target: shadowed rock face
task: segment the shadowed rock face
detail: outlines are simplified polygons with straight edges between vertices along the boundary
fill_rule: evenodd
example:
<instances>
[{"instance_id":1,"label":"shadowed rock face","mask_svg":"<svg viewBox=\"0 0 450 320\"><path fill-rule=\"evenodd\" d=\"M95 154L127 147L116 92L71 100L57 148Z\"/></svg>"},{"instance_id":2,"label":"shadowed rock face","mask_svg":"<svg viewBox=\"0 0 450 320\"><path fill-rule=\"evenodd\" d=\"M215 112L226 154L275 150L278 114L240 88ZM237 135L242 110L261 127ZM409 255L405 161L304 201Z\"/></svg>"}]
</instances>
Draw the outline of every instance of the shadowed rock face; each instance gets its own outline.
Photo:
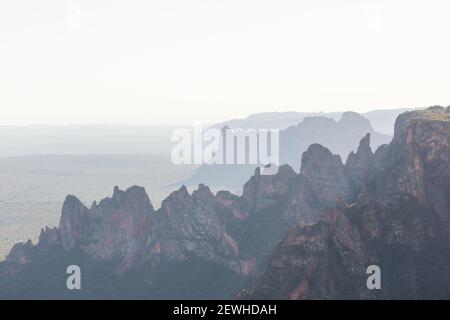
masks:
<instances>
[{"instance_id":1,"label":"shadowed rock face","mask_svg":"<svg viewBox=\"0 0 450 320\"><path fill-rule=\"evenodd\" d=\"M369 183L370 174L374 168L374 161L375 163L374 155L370 147L370 136L368 133L360 142L356 153L351 152L348 157L345 165L346 169L346 172L348 175L350 183L349 187L351 191L351 194L356 195L362 192L367 192L366 188ZM384 146L383 146L380 150L384 149Z\"/></svg>"},{"instance_id":2,"label":"shadowed rock face","mask_svg":"<svg viewBox=\"0 0 450 320\"><path fill-rule=\"evenodd\" d=\"M0 298L170 298L174 299L231 298L245 285L253 289L251 298L318 298L435 297L448 296L448 291L436 289L436 284L448 282L449 274L441 271L448 266L449 220L449 130L446 109L434 109L429 111L406 113L397 121L395 138L389 146L382 146L373 154L370 148L370 134L363 138L356 153L350 154L344 166L340 158L318 144L311 145L303 155L300 175L286 164L273 176L261 175L259 168L244 186L242 197L223 190L213 195L207 186L201 184L191 195L184 186L167 197L158 211L154 209L144 189L136 186L124 191L115 188L112 197L93 204L89 210L76 197L68 196L63 207L60 225L56 228L42 230L37 246L30 242L16 245L0 268ZM364 290L367 264L379 264L383 270L383 279L390 279L382 293ZM78 264L83 272L83 290L78 292L68 291L65 286L67 265ZM256 275L265 270L254 286Z\"/></svg>"},{"instance_id":3,"label":"shadowed rock face","mask_svg":"<svg viewBox=\"0 0 450 320\"><path fill-rule=\"evenodd\" d=\"M350 155L346 165L348 175L352 177L353 189L363 191L351 207L339 202L334 207L324 210L317 224L295 228L287 233L273 254L266 270L246 298L305 299L339 298L350 299L395 298L450 298L450 137L450 118L447 109L435 107L424 111L408 112L398 117L393 143L372 155L363 138L357 153ZM366 268L373 264L380 265L382 278L382 290L368 290L366 286Z\"/></svg>"},{"instance_id":4,"label":"shadowed rock face","mask_svg":"<svg viewBox=\"0 0 450 320\"><path fill-rule=\"evenodd\" d=\"M343 165L340 156L332 154L329 150L318 144L312 144L303 155L302 159L301 172L311 183L314 191L317 195L322 206L326 205L335 201L337 197L342 196L348 197L350 195L349 182Z\"/></svg>"},{"instance_id":5,"label":"shadowed rock face","mask_svg":"<svg viewBox=\"0 0 450 320\"><path fill-rule=\"evenodd\" d=\"M0 276L7 280L0 284L0 297L13 297L46 298L50 297L79 298L135 297L140 298L229 298L235 295L243 285L258 273L282 234L294 225L299 224L305 225L316 221L323 201L316 197L312 183L305 176L297 174L290 166L281 166L275 176L260 175L259 169L246 184L241 198L223 190L214 195L204 184L190 195L184 186L170 195L163 201L160 210L155 211L144 189L136 186L124 191L115 188L112 197L93 204L89 210L75 196L68 196L64 204L60 223L57 228L42 230L38 245L33 246L31 242L16 245L4 263L0 264ZM65 267L73 264L82 266L83 276L89 284L81 293L71 293L65 289ZM31 281L30 289L22 293L20 285ZM132 292L122 290L124 286L132 288ZM39 277L31 278L34 273L40 273ZM48 288L46 292L42 293L43 286Z\"/></svg>"},{"instance_id":6,"label":"shadowed rock face","mask_svg":"<svg viewBox=\"0 0 450 320\"><path fill-rule=\"evenodd\" d=\"M61 245L66 249L70 249L74 247L78 242L82 241L88 236L89 228L89 221L88 210L76 197L72 196L67 196L63 206L62 213L59 226L59 232Z\"/></svg>"}]
</instances>

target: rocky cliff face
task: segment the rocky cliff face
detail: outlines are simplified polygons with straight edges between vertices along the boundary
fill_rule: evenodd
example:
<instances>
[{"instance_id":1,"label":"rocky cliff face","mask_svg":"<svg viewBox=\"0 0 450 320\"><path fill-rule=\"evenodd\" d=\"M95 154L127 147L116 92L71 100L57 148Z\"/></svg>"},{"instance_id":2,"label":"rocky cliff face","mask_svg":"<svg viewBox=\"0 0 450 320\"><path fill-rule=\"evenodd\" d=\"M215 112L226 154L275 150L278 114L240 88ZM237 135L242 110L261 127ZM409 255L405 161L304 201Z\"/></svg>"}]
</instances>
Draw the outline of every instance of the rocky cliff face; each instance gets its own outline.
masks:
<instances>
[{"instance_id":1,"label":"rocky cliff face","mask_svg":"<svg viewBox=\"0 0 450 320\"><path fill-rule=\"evenodd\" d=\"M357 153L350 155L346 164L347 173L351 177L352 189L360 192L354 204L348 205L341 201L323 211L318 224L295 228L287 233L273 254L267 268L247 298L303 299L342 298L356 299L375 298L450 298L450 224L450 113L450 108L434 107L424 111L409 112L402 115L397 120L393 142L373 155L367 147L367 138L363 139ZM382 290L369 290L366 285L366 268L370 265L377 265L381 268Z\"/></svg>"},{"instance_id":2,"label":"rocky cliff face","mask_svg":"<svg viewBox=\"0 0 450 320\"><path fill-rule=\"evenodd\" d=\"M154 209L144 189L136 186L124 191L115 188L112 196L88 208L73 196L68 196L64 204L60 223L57 228L43 230L36 246L30 242L16 245L0 268L0 298L192 298L232 298L245 285L252 289L251 298L348 298L446 296L448 291L436 289L436 284L448 283L449 215L450 200L449 189L449 111L437 108L428 111L407 113L397 121L395 138L390 145L380 147L374 154L370 148L370 134L361 139L357 152L351 153L344 166L340 158L318 144L311 145L303 155L300 174L286 164L273 176L261 175L259 168L244 186L242 197L223 190L214 195L203 183L190 195L184 186L171 194L158 210ZM381 293L364 290L365 267L371 263L382 265L387 289ZM83 291L67 291L65 269L71 264L80 265L83 273ZM265 271L253 287L254 279L263 269Z\"/></svg>"},{"instance_id":3,"label":"rocky cliff face","mask_svg":"<svg viewBox=\"0 0 450 320\"><path fill-rule=\"evenodd\" d=\"M332 154L329 150L318 144L312 144L302 156L301 172L311 183L314 193L317 195L322 207L333 202L340 196L348 197L350 195L349 182L344 166L342 163L340 156Z\"/></svg>"}]
</instances>

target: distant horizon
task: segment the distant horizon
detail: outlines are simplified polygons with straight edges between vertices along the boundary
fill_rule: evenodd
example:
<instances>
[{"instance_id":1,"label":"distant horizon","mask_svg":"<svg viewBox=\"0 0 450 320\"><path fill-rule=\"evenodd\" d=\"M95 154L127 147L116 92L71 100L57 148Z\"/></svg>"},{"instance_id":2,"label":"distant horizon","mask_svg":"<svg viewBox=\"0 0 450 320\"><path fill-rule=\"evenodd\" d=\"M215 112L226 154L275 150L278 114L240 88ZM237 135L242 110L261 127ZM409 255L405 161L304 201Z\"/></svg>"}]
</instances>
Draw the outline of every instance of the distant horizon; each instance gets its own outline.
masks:
<instances>
[{"instance_id":1,"label":"distant horizon","mask_svg":"<svg viewBox=\"0 0 450 320\"><path fill-rule=\"evenodd\" d=\"M20 127L72 127L81 126L79 127L88 126L122 126L145 127L151 126L152 127L190 126L195 122L200 122L206 125L213 125L232 120L245 119L252 116L260 114L281 113L296 113L300 114L304 113L327 114L335 113L354 112L361 114L364 114L376 111L381 111L412 110L425 108L440 104L429 104L431 105L416 107L396 107L392 108L388 107L385 108L379 107L362 111L358 111L354 109L339 109L327 111L322 110L316 111L305 110L300 111L292 109L255 112L242 115L243 116L237 116L206 121L195 120L182 122L151 122L147 121L139 122L112 122L108 121L102 122L67 122L61 121L62 123L41 122L31 123L19 123L5 124L0 122L0 128L13 127L17 128ZM443 106L446 107L445 103Z\"/></svg>"}]
</instances>

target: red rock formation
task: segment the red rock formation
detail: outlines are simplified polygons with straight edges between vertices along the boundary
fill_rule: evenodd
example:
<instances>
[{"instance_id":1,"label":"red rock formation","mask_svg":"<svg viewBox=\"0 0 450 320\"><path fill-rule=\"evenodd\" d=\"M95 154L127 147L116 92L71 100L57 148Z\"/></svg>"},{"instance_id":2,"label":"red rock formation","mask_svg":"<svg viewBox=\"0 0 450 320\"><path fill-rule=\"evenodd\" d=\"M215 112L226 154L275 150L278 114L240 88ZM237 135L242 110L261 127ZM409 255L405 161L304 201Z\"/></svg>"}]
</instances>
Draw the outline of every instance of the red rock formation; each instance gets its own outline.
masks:
<instances>
[{"instance_id":1,"label":"red rock formation","mask_svg":"<svg viewBox=\"0 0 450 320\"><path fill-rule=\"evenodd\" d=\"M450 136L450 118L448 110L434 107L425 111L408 112L399 117L393 142L377 156L370 153L364 140L357 153L350 156L346 166L348 170L357 169L349 174L356 186L362 185L361 189L370 192L360 194L355 204L350 206L339 203L334 208L326 209L317 224L291 230L282 241L271 258L268 267L253 290L246 298L305 299L342 298L346 299L385 298L450 298L450 292ZM380 265L382 272L382 290L369 290L366 286L366 268L372 264Z\"/></svg>"},{"instance_id":2,"label":"red rock formation","mask_svg":"<svg viewBox=\"0 0 450 320\"><path fill-rule=\"evenodd\" d=\"M16 245L0 268L0 298L21 296L42 297L41 285L46 287L49 295L70 295L60 287L66 264L81 263L90 285L83 293L88 297L140 297L221 298L233 296L242 285L249 282L265 267L270 256L267 268L249 297L266 298L301 299L305 298L450 297L448 289L442 289L442 283L449 289L450 179L450 125L448 109L435 108L431 110L407 113L399 117L393 142L372 153L369 146L370 135L363 138L356 153L351 153L344 167L340 158L319 145L311 145L303 155L300 175L288 166L281 166L274 176L261 175L258 169L244 187L242 197L223 191L213 195L207 186L202 185L190 195L184 186L164 199L160 210L154 210L144 188L133 187L123 192L115 187L113 195L88 209L74 196L67 197L58 228L43 230L36 246L29 243ZM368 264L380 264L383 270L385 291L377 292L367 291L365 269ZM25 282L29 289L26 293L18 291Z\"/></svg>"}]
</instances>

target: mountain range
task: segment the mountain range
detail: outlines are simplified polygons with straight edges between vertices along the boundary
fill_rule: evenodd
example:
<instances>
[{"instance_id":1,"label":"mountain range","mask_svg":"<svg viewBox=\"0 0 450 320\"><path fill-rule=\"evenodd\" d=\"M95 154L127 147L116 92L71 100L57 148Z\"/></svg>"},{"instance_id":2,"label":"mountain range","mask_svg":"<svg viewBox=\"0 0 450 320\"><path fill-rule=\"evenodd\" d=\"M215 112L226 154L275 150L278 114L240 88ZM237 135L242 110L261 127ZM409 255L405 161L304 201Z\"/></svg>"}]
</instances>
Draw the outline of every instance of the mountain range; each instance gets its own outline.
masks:
<instances>
[{"instance_id":1,"label":"mountain range","mask_svg":"<svg viewBox=\"0 0 450 320\"><path fill-rule=\"evenodd\" d=\"M73 195L66 197L58 227L42 229L37 245L29 242L16 244L0 267L0 298L78 299L83 298L209 299L220 298L263 299L313 299L336 298L362 299L381 298L450 298L450 108L432 107L426 110L406 112L397 118L393 140L387 145L382 145L373 152L370 146L371 134L363 133L356 152L351 151L343 164L342 158L318 143L311 144L302 155L299 173L289 165L282 165L276 175L262 175L259 167L245 184L241 197L224 190L214 194L202 183L191 195L184 186L167 197L156 211L143 188L135 186L123 191L116 187L111 197L87 207ZM371 291L366 286L366 267L372 264L379 265L382 271L382 290ZM78 265L82 271L82 290L68 290L66 286L68 265Z\"/></svg>"},{"instance_id":2,"label":"mountain range","mask_svg":"<svg viewBox=\"0 0 450 320\"><path fill-rule=\"evenodd\" d=\"M324 117L333 119L337 121L341 118L344 112L306 112L286 111L284 112L265 112L252 114L245 118L240 118L228 120L214 125L214 127L219 128L226 126L235 129L235 128L246 129L276 129L283 130L291 126L295 126L306 118L311 117ZM403 108L399 109L376 109L359 114L370 121L375 131L382 133L382 134L393 135L394 131L394 124L397 117L400 114L407 111L413 111L415 108Z\"/></svg>"},{"instance_id":3,"label":"mountain range","mask_svg":"<svg viewBox=\"0 0 450 320\"><path fill-rule=\"evenodd\" d=\"M355 154L350 154L347 164L353 169L348 173L359 191L353 194L358 198L348 204L340 198L334 206L325 209L317 223L309 226L299 226L289 231L279 243L266 268L254 287L245 292L244 297L258 299L450 299L450 108L433 107L425 111L404 113L397 119L394 138L391 144L381 147L373 154L364 142ZM366 268L370 265L377 265L381 271L381 290L368 290L366 286Z\"/></svg>"},{"instance_id":4,"label":"mountain range","mask_svg":"<svg viewBox=\"0 0 450 320\"><path fill-rule=\"evenodd\" d=\"M375 132L369 120L356 112L346 112L332 115L339 116L339 120L323 116L304 116L303 114L293 115L294 120L302 116L301 122L279 131L279 164L287 164L294 168L300 168L300 156L312 144L318 143L328 148L332 153L340 155L344 161L349 153L357 148L360 138L368 133L371 135L371 147L375 149L382 145L390 142L392 136ZM239 191L241 187L251 176L258 165L242 164L204 164L197 169L190 178L182 182L187 185L197 185L201 183ZM269 120L261 115L255 116L245 121L230 121L225 128L235 128L246 129L248 125L266 125L270 128ZM241 150L248 153L248 144ZM272 119L272 124L276 120Z\"/></svg>"}]
</instances>

